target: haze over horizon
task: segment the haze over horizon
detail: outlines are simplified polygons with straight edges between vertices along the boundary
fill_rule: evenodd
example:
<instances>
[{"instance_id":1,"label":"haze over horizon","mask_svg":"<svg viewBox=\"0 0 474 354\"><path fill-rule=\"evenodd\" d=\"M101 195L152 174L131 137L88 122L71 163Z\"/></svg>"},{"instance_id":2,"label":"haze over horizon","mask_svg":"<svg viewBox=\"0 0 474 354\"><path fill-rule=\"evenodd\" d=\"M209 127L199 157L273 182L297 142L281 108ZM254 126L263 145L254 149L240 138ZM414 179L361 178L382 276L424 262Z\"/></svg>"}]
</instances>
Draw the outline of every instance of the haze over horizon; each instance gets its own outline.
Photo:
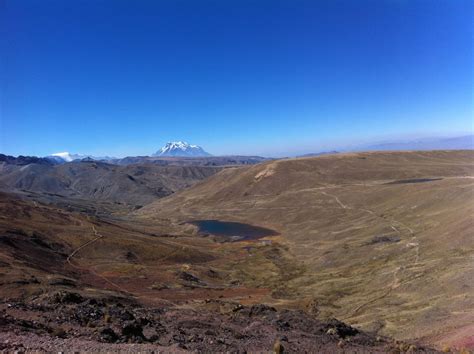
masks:
<instances>
[{"instance_id":1,"label":"haze over horizon","mask_svg":"<svg viewBox=\"0 0 474 354\"><path fill-rule=\"evenodd\" d=\"M215 155L238 154L273 156L296 153L313 152L361 143L424 137L469 135L473 133L472 112L472 2L466 1L351 1L312 2L268 1L188 2L172 1L131 3L107 0L66 3L59 1L6 1L0 12L2 28L0 71L0 153L44 156L61 151L102 156L150 155L170 140L184 140L201 146Z\"/></svg>"},{"instance_id":2,"label":"haze over horizon","mask_svg":"<svg viewBox=\"0 0 474 354\"><path fill-rule=\"evenodd\" d=\"M317 147L309 145L307 146L295 145L292 149L282 150L271 153L238 153L216 154L210 153L201 146L191 145L204 150L204 153L211 157L240 156L258 156L268 158L286 158L306 156L317 154L354 152L374 151L435 150L474 150L474 135L470 134L461 136L424 137L416 136L408 136L403 139L398 139L388 138L384 140L376 140L343 145L323 145L321 144ZM52 157L59 157L68 162L77 159L87 158L91 157L95 159L110 160L136 156L147 156L149 157L158 156L161 150L170 144L175 144L178 142L168 142L158 150L152 153L148 152L136 155L129 154L115 155L104 153L93 154L74 151L59 151L42 155L36 155L26 154L22 156ZM190 154L184 153L175 156L192 157ZM23 154L18 154L13 157L18 157ZM4 154L1 150L0 154Z\"/></svg>"}]
</instances>

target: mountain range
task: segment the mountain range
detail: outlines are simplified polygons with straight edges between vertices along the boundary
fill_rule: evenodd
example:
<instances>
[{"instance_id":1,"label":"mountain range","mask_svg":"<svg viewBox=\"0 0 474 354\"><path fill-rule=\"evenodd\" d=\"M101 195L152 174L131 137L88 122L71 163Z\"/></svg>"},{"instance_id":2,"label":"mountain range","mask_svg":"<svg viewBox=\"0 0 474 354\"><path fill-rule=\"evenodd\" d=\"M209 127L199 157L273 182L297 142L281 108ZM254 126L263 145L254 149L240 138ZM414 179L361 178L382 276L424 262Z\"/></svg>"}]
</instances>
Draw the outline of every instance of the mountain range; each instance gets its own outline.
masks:
<instances>
[{"instance_id":1,"label":"mountain range","mask_svg":"<svg viewBox=\"0 0 474 354\"><path fill-rule=\"evenodd\" d=\"M68 152L60 152L58 153L54 153L50 155L45 157L47 159L51 161L59 164L74 161L87 159L99 161L109 161L115 159L114 157L104 156L100 157L96 157L91 155L76 154L72 154Z\"/></svg>"},{"instance_id":2,"label":"mountain range","mask_svg":"<svg viewBox=\"0 0 474 354\"><path fill-rule=\"evenodd\" d=\"M317 156L342 152L379 151L430 150L470 150L474 149L474 135L464 135L466 136L451 137L411 139L401 140L389 140L363 144L354 146L340 147L335 150L301 154L296 156L303 157ZM163 147L150 156L129 156L122 158L116 158L108 156L96 156L64 152L54 153L44 158L58 164L85 159L99 161L103 161L115 164L122 164L150 162L166 164L175 163L170 160L160 160L160 158L209 158L214 156L207 152L201 146L190 144L184 141L167 142ZM256 156L252 156L230 155L231 156L218 156L211 162L206 160L206 163L213 165L221 165L236 164L229 158L238 159L240 164L246 164L250 163L261 162L264 158ZM184 164L193 164L197 161L190 160ZM259 161L246 161L251 158Z\"/></svg>"},{"instance_id":3,"label":"mountain range","mask_svg":"<svg viewBox=\"0 0 474 354\"><path fill-rule=\"evenodd\" d=\"M183 141L177 141L175 142L169 142L155 153L150 156L155 157L208 157L213 156L197 145L193 145ZM101 156L99 157L90 155L78 154L67 152L59 152L46 156L45 158L53 162L58 164L80 160L89 159L87 160L104 161L111 162L115 160L122 160L108 156Z\"/></svg>"}]
</instances>

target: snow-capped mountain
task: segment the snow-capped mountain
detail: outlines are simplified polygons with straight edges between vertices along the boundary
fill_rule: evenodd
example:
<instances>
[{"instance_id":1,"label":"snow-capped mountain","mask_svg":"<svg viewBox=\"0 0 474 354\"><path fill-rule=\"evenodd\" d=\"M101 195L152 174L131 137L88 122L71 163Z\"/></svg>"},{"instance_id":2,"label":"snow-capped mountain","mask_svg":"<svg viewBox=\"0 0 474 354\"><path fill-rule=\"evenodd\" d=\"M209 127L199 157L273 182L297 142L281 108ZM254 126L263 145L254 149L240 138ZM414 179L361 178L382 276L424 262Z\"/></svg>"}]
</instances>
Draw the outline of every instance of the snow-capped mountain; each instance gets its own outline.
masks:
<instances>
[{"instance_id":1,"label":"snow-capped mountain","mask_svg":"<svg viewBox=\"0 0 474 354\"><path fill-rule=\"evenodd\" d=\"M199 146L186 143L188 142L178 141L176 142L169 142L154 154L153 156L174 156L191 157L195 157L212 156L204 150Z\"/></svg>"},{"instance_id":2,"label":"snow-capped mountain","mask_svg":"<svg viewBox=\"0 0 474 354\"><path fill-rule=\"evenodd\" d=\"M54 153L46 157L49 159L59 163L64 162L70 162L75 160L84 158L86 156L77 154L72 154L68 152L60 152L58 153Z\"/></svg>"},{"instance_id":3,"label":"snow-capped mountain","mask_svg":"<svg viewBox=\"0 0 474 354\"><path fill-rule=\"evenodd\" d=\"M58 152L60 153L55 153L48 156L46 158L53 161L57 163L62 163L71 162L76 160L89 159L100 161L101 160L110 160L114 158L106 156L104 157L96 157L89 155L76 154L72 154L68 152Z\"/></svg>"}]
</instances>

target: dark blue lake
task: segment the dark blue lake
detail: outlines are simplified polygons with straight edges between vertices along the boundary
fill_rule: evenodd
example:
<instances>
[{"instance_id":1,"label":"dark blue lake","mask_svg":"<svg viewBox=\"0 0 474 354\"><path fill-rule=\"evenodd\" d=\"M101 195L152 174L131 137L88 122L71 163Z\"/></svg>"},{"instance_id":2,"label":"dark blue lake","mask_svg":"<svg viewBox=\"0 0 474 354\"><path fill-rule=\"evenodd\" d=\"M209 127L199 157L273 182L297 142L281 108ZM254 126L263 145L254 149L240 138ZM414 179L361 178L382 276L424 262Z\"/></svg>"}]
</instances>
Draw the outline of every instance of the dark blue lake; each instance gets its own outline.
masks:
<instances>
[{"instance_id":1,"label":"dark blue lake","mask_svg":"<svg viewBox=\"0 0 474 354\"><path fill-rule=\"evenodd\" d=\"M198 220L189 222L198 227L200 233L209 234L226 238L229 241L236 241L257 239L268 236L274 236L279 234L275 231L270 229L243 223L214 220Z\"/></svg>"}]
</instances>

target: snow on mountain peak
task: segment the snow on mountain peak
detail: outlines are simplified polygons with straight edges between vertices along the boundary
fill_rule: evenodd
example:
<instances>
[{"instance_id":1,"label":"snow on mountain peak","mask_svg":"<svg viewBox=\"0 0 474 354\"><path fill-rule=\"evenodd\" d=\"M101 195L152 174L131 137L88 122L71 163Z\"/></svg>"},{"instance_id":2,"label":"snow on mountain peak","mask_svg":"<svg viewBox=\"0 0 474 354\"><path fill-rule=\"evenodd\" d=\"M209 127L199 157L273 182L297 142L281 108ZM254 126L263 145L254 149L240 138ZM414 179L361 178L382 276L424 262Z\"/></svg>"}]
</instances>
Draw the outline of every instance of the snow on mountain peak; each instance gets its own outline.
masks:
<instances>
[{"instance_id":1,"label":"snow on mountain peak","mask_svg":"<svg viewBox=\"0 0 474 354\"><path fill-rule=\"evenodd\" d=\"M71 161L86 159L90 159L99 161L104 160L111 160L115 158L106 156L100 157L96 157L89 155L76 154L72 154L68 152L61 152L57 153L54 153L46 157L58 163L73 162Z\"/></svg>"},{"instance_id":2,"label":"snow on mountain peak","mask_svg":"<svg viewBox=\"0 0 474 354\"><path fill-rule=\"evenodd\" d=\"M58 157L60 158L67 162L69 162L73 161L73 159L72 155L68 152L61 152L57 153L54 153L50 155L53 156Z\"/></svg>"},{"instance_id":3,"label":"snow on mountain peak","mask_svg":"<svg viewBox=\"0 0 474 354\"><path fill-rule=\"evenodd\" d=\"M182 141L177 141L173 142L169 142L153 155L156 156L174 156L195 157L210 156L210 154L205 151L199 146L190 144L186 142Z\"/></svg>"}]
</instances>

